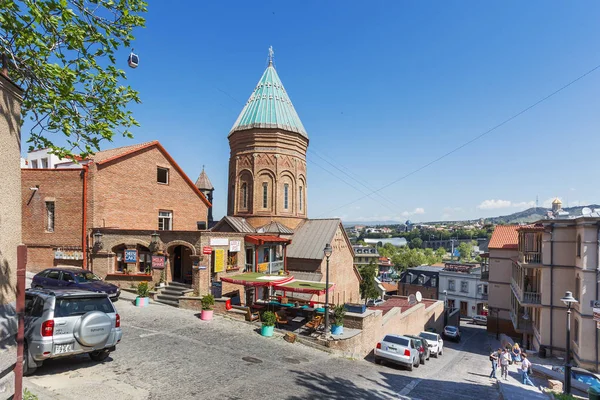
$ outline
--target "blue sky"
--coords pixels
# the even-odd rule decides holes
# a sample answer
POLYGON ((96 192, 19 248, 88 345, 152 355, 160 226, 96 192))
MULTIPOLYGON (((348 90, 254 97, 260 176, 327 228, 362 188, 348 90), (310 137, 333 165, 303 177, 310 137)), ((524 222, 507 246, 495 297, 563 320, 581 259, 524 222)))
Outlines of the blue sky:
MULTIPOLYGON (((383 219, 423 221, 504 215, 533 205, 537 195, 541 206, 557 195, 567 204, 600 203, 596 149, 600 149, 600 69, 513 121, 459 151, 372 196, 340 208, 365 195, 332 175, 338 176, 365 192, 382 187, 422 166, 475 137, 600 64, 600 3, 595 1, 421 2, 396 1, 192 2, 150 2, 146 28, 136 32, 135 48, 141 60, 139 68, 127 71, 129 84, 139 90, 143 104, 131 107, 142 126, 134 131, 135 141, 119 138, 103 147, 107 148, 158 139, 194 181, 204 165, 215 188, 214 203, 215 219, 226 213, 226 185, 229 152, 227 134, 267 64, 267 48, 274 46, 276 68, 309 134, 308 173, 308 209, 310 217, 342 217, 346 222, 383 219), (353 177, 349 177, 325 162, 323 158, 353 177)), ((128 49, 123 49, 121 57, 125 69, 128 49)))

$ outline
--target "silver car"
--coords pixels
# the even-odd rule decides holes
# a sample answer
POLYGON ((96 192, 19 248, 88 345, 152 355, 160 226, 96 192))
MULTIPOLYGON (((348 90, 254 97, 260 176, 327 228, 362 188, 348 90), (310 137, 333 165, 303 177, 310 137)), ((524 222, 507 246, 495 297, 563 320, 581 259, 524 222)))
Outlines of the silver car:
POLYGON ((414 339, 404 336, 390 334, 385 336, 383 340, 378 343, 374 351, 375 364, 380 364, 383 360, 402 365, 406 367, 412 372, 413 367, 419 367, 420 363, 420 357, 418 349, 414 339))
POLYGON ((76 290, 66 290, 32 289, 25 292, 25 318, 24 375, 30 375, 48 359, 86 353, 95 361, 103 361, 109 356, 110 352, 116 350, 116 344, 120 342, 122 335, 120 324, 120 318, 107 294, 76 290))

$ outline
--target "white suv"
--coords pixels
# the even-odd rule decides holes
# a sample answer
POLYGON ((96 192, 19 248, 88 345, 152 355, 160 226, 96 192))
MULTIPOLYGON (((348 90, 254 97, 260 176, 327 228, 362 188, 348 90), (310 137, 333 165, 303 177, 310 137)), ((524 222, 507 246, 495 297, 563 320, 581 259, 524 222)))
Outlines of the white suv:
POLYGON ((424 332, 424 331, 419 334, 419 336, 427 340, 428 346, 430 350, 430 354, 436 357, 443 355, 443 340, 439 334, 431 332, 424 332))
POLYGON ((35 289, 25 291, 25 336, 23 369, 25 375, 30 375, 47 359, 86 353, 95 361, 102 361, 108 357, 111 351, 115 350, 122 337, 122 332, 120 326, 120 318, 107 294, 76 290, 62 290, 35 289))
POLYGON ((390 334, 385 336, 383 340, 378 343, 374 351, 375 364, 380 364, 384 360, 405 366, 411 371, 412 371, 414 367, 419 367, 420 363, 420 357, 418 349, 414 339, 403 336, 390 334))

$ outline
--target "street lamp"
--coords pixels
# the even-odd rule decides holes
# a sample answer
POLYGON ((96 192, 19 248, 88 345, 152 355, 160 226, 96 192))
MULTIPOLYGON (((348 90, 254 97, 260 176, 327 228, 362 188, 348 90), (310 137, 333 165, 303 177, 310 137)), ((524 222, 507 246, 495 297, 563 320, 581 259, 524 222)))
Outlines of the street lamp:
POLYGON ((95 251, 98 251, 102 249, 103 247, 102 238, 103 234, 101 232, 97 231, 94 233, 93 234, 93 247, 95 251))
POLYGON ((325 298, 325 338, 327 338, 329 327, 329 259, 332 253, 332 249, 331 245, 327 242, 323 251, 326 258, 326 284, 325 291, 326 289, 325 298))
POLYGON ((564 377, 564 388, 563 392, 566 394, 570 394, 571 390, 571 375, 570 352, 570 321, 571 307, 573 303, 578 303, 578 301, 572 296, 572 292, 566 290, 565 296, 561 300, 567 307, 567 319, 566 342, 566 362, 564 372, 565 373, 564 377))

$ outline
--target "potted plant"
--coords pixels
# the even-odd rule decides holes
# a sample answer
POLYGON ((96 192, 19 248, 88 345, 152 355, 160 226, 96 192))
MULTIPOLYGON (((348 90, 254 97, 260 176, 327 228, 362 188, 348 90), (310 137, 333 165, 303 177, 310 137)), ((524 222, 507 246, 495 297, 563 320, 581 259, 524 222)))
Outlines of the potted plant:
POLYGON ((334 316, 331 331, 333 335, 341 335, 343 332, 343 324, 346 311, 344 306, 343 305, 339 305, 334 307, 333 312, 334 316))
POLYGON ((208 294, 204 296, 203 296, 201 300, 202 306, 201 316, 201 320, 203 320, 207 321, 212 319, 213 317, 214 296, 212 294, 208 294))
POLYGON ((267 311, 262 314, 262 320, 261 335, 264 336, 269 337, 273 336, 274 328, 276 320, 276 316, 274 312, 270 311, 267 311))
POLYGON ((165 269, 162 269, 160 273, 160 277, 158 285, 159 288, 161 288, 165 286, 165 280, 166 282, 165 273, 165 269))
POLYGON ((149 289, 148 282, 144 281, 140 282, 137 286, 137 294, 138 296, 135 301, 135 305, 140 307, 147 306, 149 303, 148 295, 149 293, 149 289))

